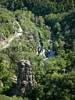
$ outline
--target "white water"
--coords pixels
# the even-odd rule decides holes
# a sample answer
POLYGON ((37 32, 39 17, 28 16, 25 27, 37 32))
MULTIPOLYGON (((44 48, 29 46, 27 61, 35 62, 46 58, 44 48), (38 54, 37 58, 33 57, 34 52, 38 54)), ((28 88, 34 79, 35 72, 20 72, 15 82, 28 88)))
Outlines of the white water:
POLYGON ((16 20, 13 24, 17 24, 18 26, 17 32, 16 30, 14 35, 9 37, 9 38, 5 40, 0 43, 0 48, 1 46, 0 51, 1 51, 9 47, 11 42, 16 38, 22 35, 23 33, 23 31, 20 25, 16 20))

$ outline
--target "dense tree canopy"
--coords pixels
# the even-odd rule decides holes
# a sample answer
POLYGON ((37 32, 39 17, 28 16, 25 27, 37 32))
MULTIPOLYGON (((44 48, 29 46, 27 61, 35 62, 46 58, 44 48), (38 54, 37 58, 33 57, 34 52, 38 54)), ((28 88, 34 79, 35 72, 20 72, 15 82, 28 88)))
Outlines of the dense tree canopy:
POLYGON ((32 12, 39 15, 43 15, 47 14, 52 13, 62 12, 71 10, 75 8, 75 1, 73 0, 65 0, 67 1, 63 0, 1 0, 0 2, 9 9, 11 10, 22 9, 26 7, 31 10, 32 10, 32 12))
POLYGON ((75 100, 75 0, 0 0, 0 94, 0 100, 50 100, 75 100), (7 97, 10 96, 11 92, 16 85, 17 81, 16 82, 17 72, 17 62, 23 59, 28 59, 31 61, 32 65, 32 72, 35 78, 36 83, 35 87, 34 85, 31 92, 29 91, 28 95, 25 95, 25 97, 17 97, 12 95, 12 97, 7 97), (18 34, 21 28, 22 30, 22 35, 16 38, 15 37, 17 32, 18 34), (8 44, 8 48, 1 50, 6 44, 8 44), (55 53, 52 55, 47 56, 48 53, 51 53, 51 51, 55 53), (9 40, 13 40, 10 43, 9 40), (8 96, 4 96, 7 95, 9 95, 8 96))

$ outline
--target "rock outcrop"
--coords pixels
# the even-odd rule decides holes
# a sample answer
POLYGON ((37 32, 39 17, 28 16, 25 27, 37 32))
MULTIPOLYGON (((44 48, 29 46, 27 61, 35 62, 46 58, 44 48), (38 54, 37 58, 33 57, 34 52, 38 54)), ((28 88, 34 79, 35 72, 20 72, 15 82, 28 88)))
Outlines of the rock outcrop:
POLYGON ((32 67, 31 64, 29 60, 21 60, 18 64, 18 68, 17 81, 17 91, 18 95, 23 96, 25 96, 32 90, 33 82, 32 67))

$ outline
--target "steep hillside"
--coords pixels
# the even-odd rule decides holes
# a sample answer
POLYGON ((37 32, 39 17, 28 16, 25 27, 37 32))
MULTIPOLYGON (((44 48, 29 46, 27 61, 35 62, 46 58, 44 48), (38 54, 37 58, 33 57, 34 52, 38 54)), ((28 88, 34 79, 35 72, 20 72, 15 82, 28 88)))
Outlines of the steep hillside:
MULTIPOLYGON (((49 0, 46 3, 46 0, 35 0, 3 0, 5 1, 0 0, 0 100, 6 99, 13 100, 22 100, 20 99, 27 100, 75 100, 75 11, 68 11, 74 9, 74 6, 73 1, 75 0, 71 0, 71 5, 69 0, 65 1, 66 0, 53 0, 55 1, 49 0), (17 92, 15 90, 17 83, 17 76, 18 72, 17 71, 18 65, 17 65, 19 61, 23 61, 24 59, 31 62, 32 67, 30 71, 32 74, 32 78, 33 76, 35 84, 32 88, 30 92, 29 90, 27 96, 24 92, 23 98, 21 97, 15 97, 17 96, 15 92, 17 92), (7 95, 12 97, 3 96, 7 95), (12 96, 15 95, 16 95, 16 96, 12 96)), ((24 80, 24 84, 21 84, 21 86, 25 87, 26 82, 24 80)), ((28 70, 27 74, 29 74, 29 68, 28 70)), ((30 81, 30 78, 27 80, 30 81)))
MULTIPOLYGON (((43 26, 39 27, 37 24, 36 22, 35 24, 36 19, 35 19, 33 14, 29 11, 23 11, 19 10, 14 13, 14 16, 12 11, 11 13, 12 17, 11 17, 9 12, 11 12, 4 9, 1 9, 4 11, 0 11, 5 15, 6 13, 9 13, 8 17, 7 14, 5 19, 5 16, 3 19, 3 14, 1 18, 2 18, 2 23, 0 23, 1 25, 0 29, 1 27, 1 32, 0 36, 1 34, 0 40, 2 41, 0 41, 3 46, 7 44, 8 46, 9 42, 10 42, 16 37, 20 34, 18 33, 22 33, 17 31, 23 31, 23 35, 24 35, 26 40, 24 41, 32 41, 39 42, 38 32, 40 32, 40 34, 43 34, 43 39, 45 35, 45 31, 49 36, 48 32, 49 33, 48 29, 45 27, 43 22, 38 23, 40 24, 43 24, 43 26), (3 27, 3 31, 2 28, 2 26, 3 27), (43 31, 44 32, 41 31, 42 29, 43 31), (6 25, 4 26, 2 25, 6 25), (7 43, 4 43, 5 42, 7 43)), ((33 43, 31 42, 32 43, 28 45, 30 45, 33 43)), ((36 45, 38 45, 37 43, 36 45)))

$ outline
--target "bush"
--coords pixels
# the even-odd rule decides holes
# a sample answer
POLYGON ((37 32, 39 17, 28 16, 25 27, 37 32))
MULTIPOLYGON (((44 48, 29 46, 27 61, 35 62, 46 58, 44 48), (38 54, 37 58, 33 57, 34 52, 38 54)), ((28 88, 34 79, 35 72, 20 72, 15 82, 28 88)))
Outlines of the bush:
POLYGON ((9 97, 4 95, 0 95, 0 100, 29 100, 28 98, 24 97, 24 99, 22 97, 12 96, 14 97, 9 97))

